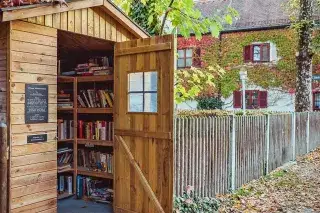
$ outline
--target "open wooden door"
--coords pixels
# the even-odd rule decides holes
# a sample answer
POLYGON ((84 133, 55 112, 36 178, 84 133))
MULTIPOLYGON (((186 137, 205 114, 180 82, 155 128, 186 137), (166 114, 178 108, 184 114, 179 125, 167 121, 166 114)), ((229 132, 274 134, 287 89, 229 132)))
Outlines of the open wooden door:
POLYGON ((174 104, 173 100, 174 80, 174 36, 170 36, 156 37, 124 42, 116 44, 115 53, 115 104, 114 109, 115 131, 115 147, 114 151, 115 165, 115 178, 114 182, 115 186, 114 205, 115 212, 128 213, 147 213, 160 212, 171 213, 173 206, 173 143, 172 135, 173 129, 173 110, 174 104))

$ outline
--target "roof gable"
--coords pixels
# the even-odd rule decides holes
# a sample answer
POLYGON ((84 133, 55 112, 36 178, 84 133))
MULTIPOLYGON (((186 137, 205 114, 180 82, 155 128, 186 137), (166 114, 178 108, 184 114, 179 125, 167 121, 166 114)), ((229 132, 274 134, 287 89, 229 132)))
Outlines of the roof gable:
MULTIPOLYGON (((148 33, 145 31, 125 14, 115 5, 111 1, 107 0, 74 0, 68 3, 68 7, 64 6, 55 5, 49 4, 38 4, 26 6, 5 8, 1 8, 2 13, 2 17, 1 22, 26 19, 30 22, 35 22, 31 19, 41 19, 41 16, 45 20, 43 24, 41 20, 39 24, 41 24, 59 29, 67 30, 69 31, 76 32, 75 29, 65 29, 64 23, 61 23, 63 19, 60 20, 60 23, 56 20, 52 17, 70 15, 71 17, 68 22, 74 20, 74 22, 81 21, 83 17, 79 20, 79 17, 76 18, 74 17, 76 13, 83 13, 82 9, 83 10, 91 11, 95 9, 96 13, 93 12, 95 18, 101 19, 103 23, 106 22, 110 23, 110 25, 120 28, 120 26, 133 35, 130 37, 140 38, 144 38, 149 37, 148 33), (55 20, 57 22, 54 24, 55 20)), ((95 27, 104 28, 102 24, 99 23, 99 26, 97 24, 95 27)), ((91 13, 87 12, 87 17, 90 18, 91 13)), ((90 21, 88 18, 88 28, 90 28, 90 21)), ((99 38, 100 36, 94 36, 99 38)), ((104 26, 108 26, 107 24, 104 26)), ((99 29, 100 31, 103 29, 99 29)))

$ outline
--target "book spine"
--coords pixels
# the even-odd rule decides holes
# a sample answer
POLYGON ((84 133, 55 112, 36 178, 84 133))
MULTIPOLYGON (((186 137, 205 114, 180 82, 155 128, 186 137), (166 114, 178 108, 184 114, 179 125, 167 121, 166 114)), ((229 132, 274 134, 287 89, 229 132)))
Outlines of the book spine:
POLYGON ((70 194, 71 195, 73 191, 72 186, 72 176, 68 176, 67 178, 68 188, 68 194, 70 194))
POLYGON ((59 176, 59 190, 60 192, 64 192, 65 189, 64 184, 64 176, 60 175, 62 176, 59 176))

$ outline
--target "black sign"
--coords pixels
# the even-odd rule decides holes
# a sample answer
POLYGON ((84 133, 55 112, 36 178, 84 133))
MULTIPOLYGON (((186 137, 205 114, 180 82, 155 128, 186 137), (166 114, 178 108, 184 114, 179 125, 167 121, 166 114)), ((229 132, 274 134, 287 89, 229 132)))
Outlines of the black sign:
POLYGON ((38 135, 28 135, 27 138, 27 143, 35 143, 46 142, 47 140, 47 134, 42 134, 38 135))
POLYGON ((26 124, 35 123, 48 123, 48 85, 30 84, 26 84, 25 87, 25 122, 26 124))

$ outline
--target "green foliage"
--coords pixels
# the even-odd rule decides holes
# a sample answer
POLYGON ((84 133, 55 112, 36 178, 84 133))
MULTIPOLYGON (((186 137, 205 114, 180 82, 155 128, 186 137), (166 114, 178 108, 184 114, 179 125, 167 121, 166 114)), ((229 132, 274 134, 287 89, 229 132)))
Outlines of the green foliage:
POLYGON ((177 213, 203 213, 212 212, 212 213, 217 211, 219 207, 219 203, 216 199, 212 198, 205 197, 203 198, 196 195, 193 190, 191 186, 188 186, 182 197, 175 197, 174 202, 174 212, 177 213))
POLYGON ((130 7, 129 16, 138 24, 146 30, 147 30, 150 35, 158 35, 160 32, 161 24, 161 20, 156 15, 154 9, 154 5, 156 1, 157 0, 150 0, 146 3, 144 4, 139 0, 133 0, 130 7))
POLYGON ((192 68, 188 70, 180 70, 175 72, 175 78, 176 82, 175 87, 175 99, 176 103, 182 103, 189 100, 195 100, 199 95, 202 90, 206 87, 215 87, 214 82, 213 84, 214 79, 218 76, 221 76, 224 72, 223 68, 222 70, 217 64, 215 67, 208 67, 205 69, 192 68))
MULTIPOLYGON (((126 13, 130 14, 130 11, 136 8, 135 5, 137 5, 137 1, 141 2, 149 10, 147 14, 143 16, 139 13, 131 12, 131 17, 136 20, 137 20, 144 25, 148 23, 149 27, 153 28, 154 20, 162 19, 162 26, 164 26, 169 23, 174 28, 179 28, 179 33, 186 37, 190 36, 190 32, 194 32, 197 38, 201 38, 202 34, 208 32, 208 29, 215 36, 217 37, 222 28, 223 23, 232 24, 233 19, 239 14, 232 8, 228 7, 226 10, 224 15, 218 14, 213 14, 212 17, 204 17, 200 11, 196 8, 193 0, 164 0, 160 1, 154 0, 115 0, 115 3, 123 9, 126 13), (142 18, 145 19, 143 22, 142 18)), ((144 12, 145 8, 141 7, 141 5, 138 5, 138 9, 144 12)), ((160 34, 162 31, 163 27, 162 27, 160 34)))
POLYGON ((222 101, 215 97, 199 97, 201 98, 197 98, 198 104, 197 108, 200 110, 209 110, 218 109, 222 109, 222 107, 224 103, 222 101))
POLYGON ((239 89, 239 71, 241 66, 245 66, 248 72, 249 83, 259 86, 265 89, 268 89, 274 87, 280 87, 284 89, 295 88, 296 70, 295 55, 297 48, 297 35, 293 29, 282 29, 280 30, 252 31, 252 32, 237 33, 227 34, 223 35, 221 44, 221 54, 220 56, 212 54, 218 47, 219 43, 212 46, 210 51, 206 52, 207 56, 202 57, 206 63, 217 63, 217 61, 221 60, 220 65, 226 70, 225 74, 220 77, 222 78, 215 78, 214 83, 221 85, 220 91, 223 97, 229 97, 233 91, 239 89), (277 63, 269 64, 244 64, 243 55, 243 48, 248 45, 249 45, 255 42, 272 42, 276 47, 278 60, 277 63))

